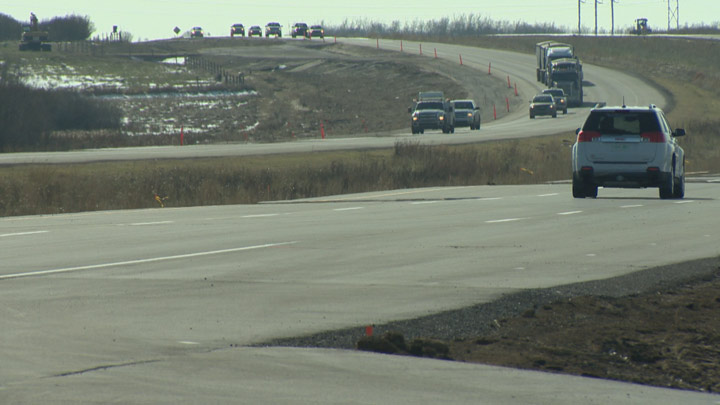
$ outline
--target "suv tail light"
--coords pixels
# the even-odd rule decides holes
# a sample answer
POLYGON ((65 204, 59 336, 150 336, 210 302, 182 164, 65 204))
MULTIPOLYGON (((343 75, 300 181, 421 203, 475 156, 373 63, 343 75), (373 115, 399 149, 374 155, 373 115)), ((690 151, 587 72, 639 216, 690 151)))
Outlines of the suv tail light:
POLYGON ((601 133, 596 131, 580 131, 578 135, 578 142, 591 142, 595 140, 597 138, 601 137, 601 133))
POLYGON ((666 142, 666 139, 664 133, 660 132, 643 132, 640 137, 652 143, 662 143, 666 142))

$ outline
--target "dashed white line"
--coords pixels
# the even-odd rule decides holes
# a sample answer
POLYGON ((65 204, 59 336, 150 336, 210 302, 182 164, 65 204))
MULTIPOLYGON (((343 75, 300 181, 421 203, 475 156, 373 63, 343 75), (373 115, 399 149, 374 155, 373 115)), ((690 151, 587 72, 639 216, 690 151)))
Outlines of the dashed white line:
POLYGON ((556 214, 558 215, 572 215, 581 213, 584 211, 570 211, 568 212, 562 212, 556 214))
POLYGON ((518 221, 526 219, 527 218, 509 218, 505 219, 493 220, 484 221, 487 223, 501 223, 518 221))
POLYGON ((638 204, 634 205, 626 205, 619 207, 622 208, 632 208, 643 207, 643 205, 641 204, 638 204))
POLYGON ((339 212, 344 211, 361 210, 365 208, 363 207, 350 207, 346 208, 339 208, 333 210, 339 212))
POLYGON ((693 200, 681 200, 683 201, 679 201, 673 202, 676 204, 684 204, 696 202, 693 200))
POLYGON ((9 237, 22 236, 40 234, 47 233, 50 231, 44 230, 40 231, 38 231, 22 232, 16 233, 0 234, 0 237, 9 237))
POLYGON ((500 197, 490 197, 486 198, 478 198, 475 200, 480 201, 486 201, 499 200, 503 199, 500 197))
POLYGON ((154 222, 134 223, 129 224, 129 226, 144 226, 157 225, 174 223, 174 221, 158 221, 154 222))
POLYGON ((417 202, 413 202, 410 204, 414 205, 429 204, 439 203, 438 202, 440 201, 418 201, 417 202))
POLYGON ((258 214, 254 215, 249 215, 241 216, 241 218, 257 218, 272 217, 280 215, 278 214, 258 214))
POLYGON ((559 193, 551 193, 547 194, 543 194, 537 196, 539 197, 542 197, 555 196, 559 195, 559 193))
POLYGON ((212 251, 200 252, 186 254, 125 261, 73 267, 12 274, 0 275, 0 280, 7 279, 65 273, 86 270, 99 269, 139 264, 167 261, 214 255, 267 248, 288 245, 298 243, 296 240, 291 242, 285 242, 273 243, 212 251))

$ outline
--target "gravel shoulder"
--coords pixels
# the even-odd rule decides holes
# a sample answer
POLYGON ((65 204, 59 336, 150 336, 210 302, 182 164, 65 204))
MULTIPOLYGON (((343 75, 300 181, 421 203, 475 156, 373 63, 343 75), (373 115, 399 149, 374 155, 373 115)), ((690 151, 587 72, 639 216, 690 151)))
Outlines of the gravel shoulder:
POLYGON ((366 328, 353 328, 290 339, 267 342, 262 345, 358 349, 398 355, 411 355, 609 379, 656 386, 715 393, 720 391, 720 316, 720 258, 716 257, 654 268, 615 278, 509 294, 495 301, 415 319, 373 326, 372 336, 368 336, 366 328))

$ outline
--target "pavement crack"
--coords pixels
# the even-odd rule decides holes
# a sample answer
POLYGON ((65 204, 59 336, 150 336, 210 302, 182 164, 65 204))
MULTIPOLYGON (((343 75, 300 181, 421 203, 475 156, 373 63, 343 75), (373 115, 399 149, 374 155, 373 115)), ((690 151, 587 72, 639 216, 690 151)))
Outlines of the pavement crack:
POLYGON ((124 363, 112 364, 98 366, 81 370, 64 372, 59 374, 54 375, 51 377, 64 377, 83 374, 96 371, 108 370, 108 369, 139 365, 153 363, 161 361, 156 359, 154 360, 150 360, 136 361, 124 363))

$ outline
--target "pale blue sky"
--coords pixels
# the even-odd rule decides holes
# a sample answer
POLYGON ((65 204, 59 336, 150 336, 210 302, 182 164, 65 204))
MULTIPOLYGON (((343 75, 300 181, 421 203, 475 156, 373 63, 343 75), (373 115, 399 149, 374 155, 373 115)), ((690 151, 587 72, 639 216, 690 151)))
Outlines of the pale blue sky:
MULTIPOLYGON (((27 20, 31 11, 36 13, 41 20, 71 14, 88 16, 95 25, 97 34, 110 32, 113 25, 118 25, 120 29, 132 33, 136 40, 174 37, 172 30, 176 25, 184 31, 194 26, 202 26, 206 32, 214 36, 227 36, 232 23, 263 26, 270 21, 277 21, 288 28, 295 22, 338 24, 347 19, 351 20, 364 19, 386 23, 398 20, 402 23, 472 14, 479 15, 498 21, 522 21, 530 23, 554 22, 558 26, 576 29, 578 22, 578 0, 375 0, 349 1, 327 0, 259 1, 254 4, 248 1, 234 0, 55 0, 36 0, 32 1, 0 0, 0 12, 22 21, 27 20)), ((615 0, 615 29, 629 27, 636 17, 647 17, 652 27, 667 28, 668 18, 668 0, 615 0)), ((720 22, 720 0, 670 0, 671 8, 678 2, 680 25, 720 22)), ((593 31, 595 18, 594 0, 583 0, 581 7, 581 23, 585 27, 593 31)), ((610 0, 604 0, 598 6, 598 26, 609 31, 611 18, 610 0)))

